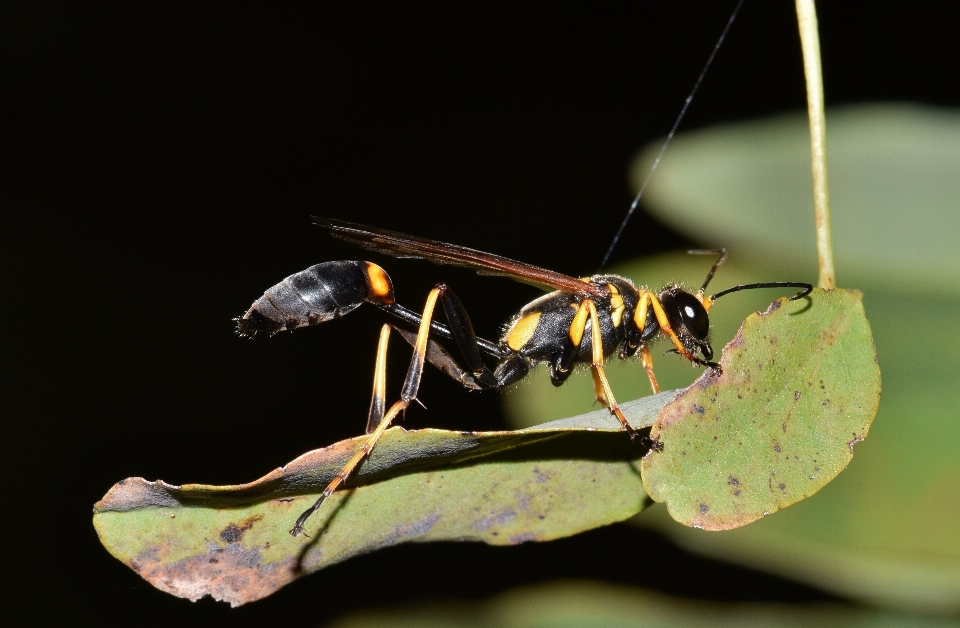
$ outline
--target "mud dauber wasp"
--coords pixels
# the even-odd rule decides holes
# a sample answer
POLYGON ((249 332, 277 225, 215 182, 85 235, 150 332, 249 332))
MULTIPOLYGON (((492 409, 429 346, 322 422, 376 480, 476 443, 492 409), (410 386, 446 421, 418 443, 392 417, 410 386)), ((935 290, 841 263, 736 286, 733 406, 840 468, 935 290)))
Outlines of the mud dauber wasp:
POLYGON ((526 305, 516 314, 498 343, 477 337, 464 305, 446 284, 437 284, 431 291, 420 315, 396 303, 391 279, 381 267, 368 261, 335 261, 322 263, 290 276, 266 291, 236 323, 239 335, 252 336, 261 331, 272 334, 335 320, 367 302, 418 329, 417 333, 387 322, 381 330, 367 430, 368 439, 326 488, 314 505, 299 517, 290 533, 298 537, 306 521, 370 453, 385 430, 416 398, 424 364, 428 362, 469 389, 501 389, 522 379, 538 363, 548 364, 551 381, 556 387, 564 383, 578 363, 590 363, 597 397, 615 415, 626 432, 652 449, 661 449, 660 443, 636 433, 619 409, 603 368, 604 359, 616 353, 623 360, 638 353, 654 392, 659 392, 648 345, 662 334, 671 340, 674 352, 695 364, 719 371, 709 340, 708 312, 716 298, 745 289, 784 287, 803 288, 791 300, 807 296, 814 286, 797 282, 770 282, 739 285, 708 296, 704 293, 719 266, 726 260, 726 250, 690 252, 719 255, 699 290, 694 294, 677 285, 670 285, 657 292, 635 285, 629 279, 608 273, 581 279, 465 247, 343 221, 314 217, 314 224, 330 232, 332 236, 392 257, 421 258, 435 263, 476 269, 480 274, 501 275, 551 291, 526 305), (414 349, 399 401, 385 412, 386 347, 391 329, 395 329, 414 349), (466 367, 462 367, 432 336, 456 342, 466 367), (438 299, 444 310, 447 326, 433 320, 438 299), (494 371, 481 358, 484 353, 499 361, 494 371))

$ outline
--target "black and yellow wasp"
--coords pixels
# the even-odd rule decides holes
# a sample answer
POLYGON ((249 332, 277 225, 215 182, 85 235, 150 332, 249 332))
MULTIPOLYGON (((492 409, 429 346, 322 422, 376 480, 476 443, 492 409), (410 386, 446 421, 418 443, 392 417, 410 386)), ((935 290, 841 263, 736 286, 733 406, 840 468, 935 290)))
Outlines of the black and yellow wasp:
MULTIPOLYGON (((402 326, 382 326, 365 444, 326 488, 316 503, 299 517, 290 533, 296 536, 303 532, 306 520, 345 481, 393 421, 416 397, 425 363, 429 363, 470 389, 500 389, 519 381, 538 363, 546 363, 554 386, 565 382, 577 363, 590 364, 597 395, 633 439, 639 437, 619 409, 603 368, 604 359, 616 353, 622 360, 638 353, 654 392, 659 392, 648 345, 662 334, 672 342, 674 351, 693 363, 719 371, 710 345, 708 312, 714 301, 725 294, 746 289, 777 287, 803 288, 792 300, 806 296, 813 288, 808 283, 774 282, 741 285, 707 296, 704 290, 727 255, 724 250, 695 252, 719 255, 702 286, 695 294, 673 284, 655 292, 618 275, 600 274, 581 279, 473 249, 343 221, 313 217, 314 224, 329 231, 332 236, 392 257, 421 258, 435 263, 473 268, 482 274, 501 275, 551 291, 521 308, 497 343, 477 337, 465 308, 447 284, 437 284, 431 291, 421 314, 407 309, 396 303, 391 279, 381 267, 368 261, 334 261, 321 263, 290 276, 266 291, 236 323, 239 334, 250 337, 259 332, 273 333, 318 324, 341 317, 366 302, 419 329, 416 334, 402 326), (415 348, 399 400, 387 412, 385 404, 386 348, 390 330, 395 329, 415 348), (463 367, 434 338, 454 341, 461 352, 463 367), (440 300, 448 325, 434 321, 436 301, 440 300), (498 360, 493 370, 484 363, 482 353, 498 360)), ((657 450, 661 444, 641 435, 646 445, 657 450)))

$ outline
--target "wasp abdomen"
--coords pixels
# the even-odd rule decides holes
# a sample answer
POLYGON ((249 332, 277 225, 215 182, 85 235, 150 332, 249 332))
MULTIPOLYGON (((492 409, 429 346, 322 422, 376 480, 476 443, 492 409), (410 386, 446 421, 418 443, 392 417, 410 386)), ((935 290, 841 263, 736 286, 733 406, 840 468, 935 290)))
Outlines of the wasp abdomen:
POLYGON ((238 334, 252 336, 261 331, 275 333, 321 323, 338 318, 350 312, 363 303, 388 304, 394 301, 392 282, 383 269, 373 263, 361 261, 335 261, 318 264, 289 276, 266 291, 263 296, 256 300, 242 317, 236 319, 238 334))

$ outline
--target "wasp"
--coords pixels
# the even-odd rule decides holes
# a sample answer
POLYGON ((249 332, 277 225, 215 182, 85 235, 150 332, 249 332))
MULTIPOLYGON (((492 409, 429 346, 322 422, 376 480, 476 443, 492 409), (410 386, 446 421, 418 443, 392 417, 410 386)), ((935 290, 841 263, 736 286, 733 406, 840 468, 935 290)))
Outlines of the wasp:
POLYGON ((407 309, 396 303, 392 281, 383 268, 369 261, 334 261, 318 264, 292 275, 267 290, 236 322, 239 335, 253 336, 259 332, 276 333, 319 324, 341 317, 368 302, 418 331, 386 323, 381 330, 367 430, 369 437, 311 508, 303 512, 290 532, 294 537, 304 532, 304 523, 371 452, 384 431, 416 398, 423 370, 427 362, 471 390, 502 389, 524 378, 537 364, 547 363, 552 384, 562 386, 578 364, 590 364, 598 400, 617 418, 626 433, 653 449, 661 449, 661 444, 637 433, 621 412, 604 371, 604 360, 616 353, 622 360, 639 354, 654 393, 659 392, 649 345, 663 335, 673 343, 672 350, 692 363, 720 372, 710 343, 708 311, 718 298, 736 291, 760 288, 790 287, 803 289, 790 300, 802 298, 812 291, 811 283, 771 282, 740 285, 706 296, 706 288, 726 257, 726 250, 692 252, 718 255, 701 288, 694 294, 675 284, 655 292, 618 275, 602 274, 577 278, 474 249, 339 220, 313 217, 313 223, 336 237, 375 252, 395 257, 426 259, 434 263, 472 268, 481 274, 503 276, 550 291, 519 309, 497 343, 477 337, 464 305, 449 286, 441 282, 431 290, 421 313, 407 309), (414 349, 399 400, 387 412, 385 401, 386 346, 391 329, 395 329, 414 349), (462 366, 435 338, 455 342, 462 358, 462 366), (448 324, 434 320, 438 300, 448 324), (484 361, 484 353, 498 362, 492 370, 484 361))

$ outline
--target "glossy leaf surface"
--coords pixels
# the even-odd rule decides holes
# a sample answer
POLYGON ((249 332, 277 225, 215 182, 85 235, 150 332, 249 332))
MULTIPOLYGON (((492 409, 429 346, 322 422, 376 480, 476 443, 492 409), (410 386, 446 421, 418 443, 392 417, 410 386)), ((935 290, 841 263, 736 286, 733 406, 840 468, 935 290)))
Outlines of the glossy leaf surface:
POLYGON ((714 530, 737 528, 811 495, 840 473, 852 458, 854 444, 864 439, 879 404, 880 377, 869 327, 864 316, 859 293, 841 290, 817 291, 807 300, 775 302, 765 313, 749 316, 738 334, 724 349, 721 375, 705 374, 662 410, 651 435, 663 442, 664 451, 651 453, 643 462, 644 486, 655 500, 667 503, 670 514, 685 525, 714 530))
MULTIPOLYGON (((432 429, 407 432, 399 428, 389 429, 355 479, 356 489, 336 492, 308 522, 309 538, 293 538, 288 532, 297 516, 311 504, 352 453, 362 445, 362 436, 308 453, 252 483, 232 486, 186 485, 180 487, 133 477, 116 484, 95 507, 94 524, 104 545, 115 556, 161 590, 195 600, 206 595, 238 605, 265 597, 298 577, 359 554, 406 542, 469 540, 501 545, 554 539, 632 517, 648 503, 636 462, 646 449, 633 444, 606 410, 518 432, 459 433, 432 429)), ((624 411, 636 426, 651 425, 658 410, 674 394, 670 392, 625 405, 624 411)))

